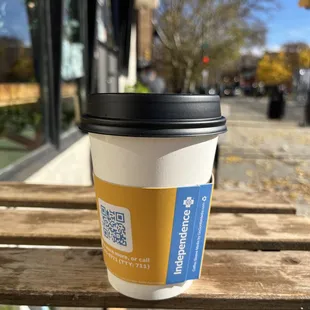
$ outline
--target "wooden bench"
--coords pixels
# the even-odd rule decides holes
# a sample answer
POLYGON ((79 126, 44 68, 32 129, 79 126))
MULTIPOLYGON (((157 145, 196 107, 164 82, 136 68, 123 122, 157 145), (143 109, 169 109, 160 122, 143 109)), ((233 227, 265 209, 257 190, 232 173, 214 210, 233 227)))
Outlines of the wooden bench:
POLYGON ((209 227, 202 276, 187 292, 173 299, 153 302, 134 300, 121 295, 111 288, 109 284, 100 246, 99 225, 96 216, 93 187, 31 185, 16 183, 1 183, 0 188, 0 210, 0 243, 2 247, 0 251, 0 304, 71 306, 76 307, 190 309, 310 309, 310 218, 296 216, 294 207, 279 197, 265 193, 243 193, 220 191, 214 192, 213 207, 209 227))

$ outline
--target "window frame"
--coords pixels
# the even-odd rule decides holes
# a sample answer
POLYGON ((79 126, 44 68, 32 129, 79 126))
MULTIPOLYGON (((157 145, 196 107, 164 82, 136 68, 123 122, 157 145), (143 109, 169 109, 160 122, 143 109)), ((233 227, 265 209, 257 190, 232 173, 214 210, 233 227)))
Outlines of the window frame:
MULTIPOLYGON (((61 51, 64 2, 63 0, 37 0, 38 22, 39 23, 37 37, 39 41, 37 53, 34 57, 38 57, 39 63, 39 79, 38 83, 40 87, 40 100, 42 107, 43 134, 44 140, 43 144, 35 150, 9 165, 0 170, 0 181, 22 181, 37 171, 47 163, 81 138, 83 135, 78 128, 74 127, 61 134, 60 125, 61 127, 61 61, 62 55, 61 51)), ((91 70, 88 64, 92 64, 92 59, 94 52, 94 44, 90 47, 84 49, 83 59, 85 68, 85 77, 82 81, 82 85, 79 85, 79 101, 80 111, 84 112, 91 81, 91 70)), ((92 6, 84 0, 79 0, 79 5, 81 22, 82 42, 87 47, 87 34, 94 34, 95 23, 87 24, 87 20, 95 20, 95 12, 96 6, 92 6)))

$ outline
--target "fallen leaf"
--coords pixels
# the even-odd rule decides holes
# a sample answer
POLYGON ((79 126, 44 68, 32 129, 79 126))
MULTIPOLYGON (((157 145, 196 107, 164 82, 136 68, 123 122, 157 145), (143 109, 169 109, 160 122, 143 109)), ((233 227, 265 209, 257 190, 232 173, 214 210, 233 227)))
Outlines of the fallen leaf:
POLYGON ((225 162, 228 163, 238 163, 242 162, 242 158, 238 156, 229 156, 225 158, 225 162))

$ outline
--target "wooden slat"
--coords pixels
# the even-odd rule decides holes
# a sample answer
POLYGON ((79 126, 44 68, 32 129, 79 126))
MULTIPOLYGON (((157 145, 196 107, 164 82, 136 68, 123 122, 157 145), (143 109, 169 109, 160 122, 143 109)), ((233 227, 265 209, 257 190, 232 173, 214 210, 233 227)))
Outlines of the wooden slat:
MULTIPOLYGON (((264 250, 310 250, 310 218, 300 217, 294 215, 262 214, 219 214, 216 213, 211 215, 208 231, 207 248, 218 249, 241 249, 264 250)), ((99 225, 96 211, 88 210, 54 210, 48 209, 43 211, 36 209, 27 210, 23 209, 16 210, 12 209, 5 210, 3 208, 0 212, 0 243, 5 244, 54 245, 83 246, 100 246, 99 225)))
POLYGON ((310 309, 310 252, 259 252, 237 251, 207 251, 204 260, 201 279, 196 281, 187 292, 178 297, 166 300, 153 302, 136 300, 125 297, 114 291, 108 283, 106 269, 102 259, 100 250, 73 249, 68 250, 58 249, 2 249, 0 253, 0 304, 39 305, 97 307, 158 308, 206 309, 213 310, 225 309, 252 310, 270 309, 277 310, 310 309))
POLYGON ((26 210, 2 209, 0 212, 0 244, 16 244, 39 245, 57 245, 80 246, 100 246, 100 233, 99 222, 97 218, 97 212, 92 210, 63 210, 47 209, 42 211, 37 209, 26 210))
POLYGON ((81 186, 46 185, 30 184, 16 182, 0 182, 0 205, 7 206, 21 206, 34 207, 57 208, 84 209, 95 209, 95 195, 93 187, 81 186))
MULTIPOLYGON (((21 206, 34 207, 80 209, 95 209, 95 196, 93 187, 73 186, 47 185, 43 185, 19 183, 0 183, 0 205, 7 206, 21 206)), ((247 193, 218 190, 214 191, 212 207, 212 212, 243 213, 271 213, 294 214, 296 211, 292 205, 278 196, 268 193, 247 193)))
POLYGON ((295 216, 297 215, 267 214, 223 214, 211 214, 206 247, 214 249, 237 249, 260 250, 310 250, 310 218, 295 216))
POLYGON ((212 207, 214 205, 213 212, 242 213, 259 213, 282 214, 295 214, 296 210, 294 206, 286 200, 279 196, 278 195, 266 192, 247 192, 235 191, 215 190, 213 196, 212 207))

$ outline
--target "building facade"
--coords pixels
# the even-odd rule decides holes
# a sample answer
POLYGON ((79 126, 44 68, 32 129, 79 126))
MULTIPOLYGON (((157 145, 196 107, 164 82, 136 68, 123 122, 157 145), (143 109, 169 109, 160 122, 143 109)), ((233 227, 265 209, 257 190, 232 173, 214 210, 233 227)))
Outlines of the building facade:
POLYGON ((94 92, 113 92, 124 91, 126 84, 135 84, 136 37, 134 1, 110 0, 0 0, 0 138, 0 180, 29 180, 42 183, 55 183, 84 184, 90 177, 90 162, 88 141, 79 130, 78 126, 81 114, 85 112, 88 94, 94 92), (84 171, 83 181, 79 180, 79 175, 73 176, 77 168, 84 171), (63 182, 63 175, 69 179, 63 182))

